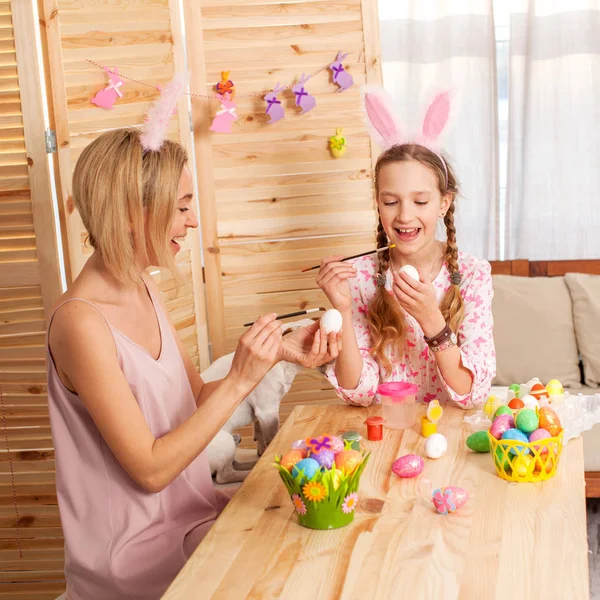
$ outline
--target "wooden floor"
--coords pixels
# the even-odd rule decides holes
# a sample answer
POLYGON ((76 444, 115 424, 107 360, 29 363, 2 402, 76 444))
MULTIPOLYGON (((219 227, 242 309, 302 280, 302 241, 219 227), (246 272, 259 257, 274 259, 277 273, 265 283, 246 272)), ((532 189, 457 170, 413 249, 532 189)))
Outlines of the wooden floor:
POLYGON ((589 564, 591 600, 600 600, 600 498, 587 499, 587 525, 589 549, 589 564))

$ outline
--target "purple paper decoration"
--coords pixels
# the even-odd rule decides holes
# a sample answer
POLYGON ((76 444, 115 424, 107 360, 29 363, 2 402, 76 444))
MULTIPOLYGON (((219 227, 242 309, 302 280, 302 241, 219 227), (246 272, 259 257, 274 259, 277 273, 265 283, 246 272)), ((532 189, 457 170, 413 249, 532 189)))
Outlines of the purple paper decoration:
POLYGON ((280 86, 278 82, 273 90, 265 95, 264 99, 267 104, 266 109, 266 114, 270 117, 269 124, 275 123, 284 117, 284 109, 280 100, 276 96, 276 94, 285 88, 280 86))
POLYGON ((300 114, 308 112, 316 106, 316 99, 305 90, 305 85, 308 80, 304 73, 303 73, 298 82, 291 88, 295 95, 295 104, 301 108, 300 114))

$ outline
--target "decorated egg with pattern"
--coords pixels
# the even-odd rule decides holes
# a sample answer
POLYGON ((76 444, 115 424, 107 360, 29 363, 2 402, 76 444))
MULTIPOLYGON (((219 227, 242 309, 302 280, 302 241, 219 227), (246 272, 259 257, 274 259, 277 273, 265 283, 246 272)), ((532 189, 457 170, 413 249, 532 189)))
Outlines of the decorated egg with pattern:
POLYGON ((340 469, 344 469, 347 473, 351 473, 355 470, 358 465, 362 463, 363 457, 361 453, 355 450, 345 450, 335 455, 335 462, 336 466, 340 469))
POLYGON ((503 414, 495 418, 490 428, 490 434, 497 439, 501 439, 502 435, 505 431, 509 429, 514 428, 515 424, 512 415, 503 414))
POLYGON ((414 454, 408 454, 399 458, 392 463, 392 472, 399 477, 406 478, 412 478, 418 476, 424 470, 424 461, 421 456, 414 454))
POLYGON ((288 471, 292 471, 293 466, 303 459, 306 458, 307 454, 306 450, 298 448, 299 449, 293 449, 289 451, 283 455, 280 461, 281 466, 285 467, 288 471))
POLYGON ((558 416, 554 410, 548 406, 545 406, 539 409, 539 427, 548 430, 553 437, 559 434, 562 428, 560 420, 558 416))

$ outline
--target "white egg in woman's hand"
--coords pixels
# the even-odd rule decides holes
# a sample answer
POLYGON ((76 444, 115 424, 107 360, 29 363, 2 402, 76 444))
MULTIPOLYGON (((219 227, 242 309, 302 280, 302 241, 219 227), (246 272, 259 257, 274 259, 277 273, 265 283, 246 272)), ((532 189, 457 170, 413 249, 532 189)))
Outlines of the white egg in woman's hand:
POLYGON ((397 272, 400 273, 405 272, 406 274, 417 281, 420 281, 419 273, 415 267, 407 264, 400 268, 401 269, 397 272))
POLYGON ((322 331, 326 334, 333 333, 338 333, 342 328, 343 321, 341 313, 336 309, 328 309, 323 315, 320 320, 320 327, 322 331))

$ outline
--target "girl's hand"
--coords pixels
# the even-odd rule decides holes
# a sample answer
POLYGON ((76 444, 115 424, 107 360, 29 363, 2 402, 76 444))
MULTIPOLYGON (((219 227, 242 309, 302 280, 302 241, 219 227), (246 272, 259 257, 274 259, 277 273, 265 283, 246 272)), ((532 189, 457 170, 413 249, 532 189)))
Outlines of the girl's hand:
POLYGON ((393 272, 393 294, 404 310, 418 322, 426 337, 432 337, 438 334, 445 327, 445 322, 438 305, 435 288, 426 273, 419 271, 421 282, 414 279, 405 273, 393 272))
POLYGON ((281 324, 275 320, 276 314, 269 314, 261 317, 241 336, 233 358, 231 370, 228 376, 239 385, 251 388, 258 384, 277 361, 281 351, 282 335, 281 324))
POLYGON ((331 303, 334 308, 343 313, 351 310, 351 293, 348 279, 356 277, 357 272, 355 268, 347 262, 340 262, 341 256, 323 258, 316 281, 331 303))
POLYGON ((336 359, 342 347, 342 332, 326 335, 320 329, 320 323, 316 322, 311 325, 297 329, 284 336, 281 351, 281 359, 290 362, 309 368, 315 368, 336 359))

